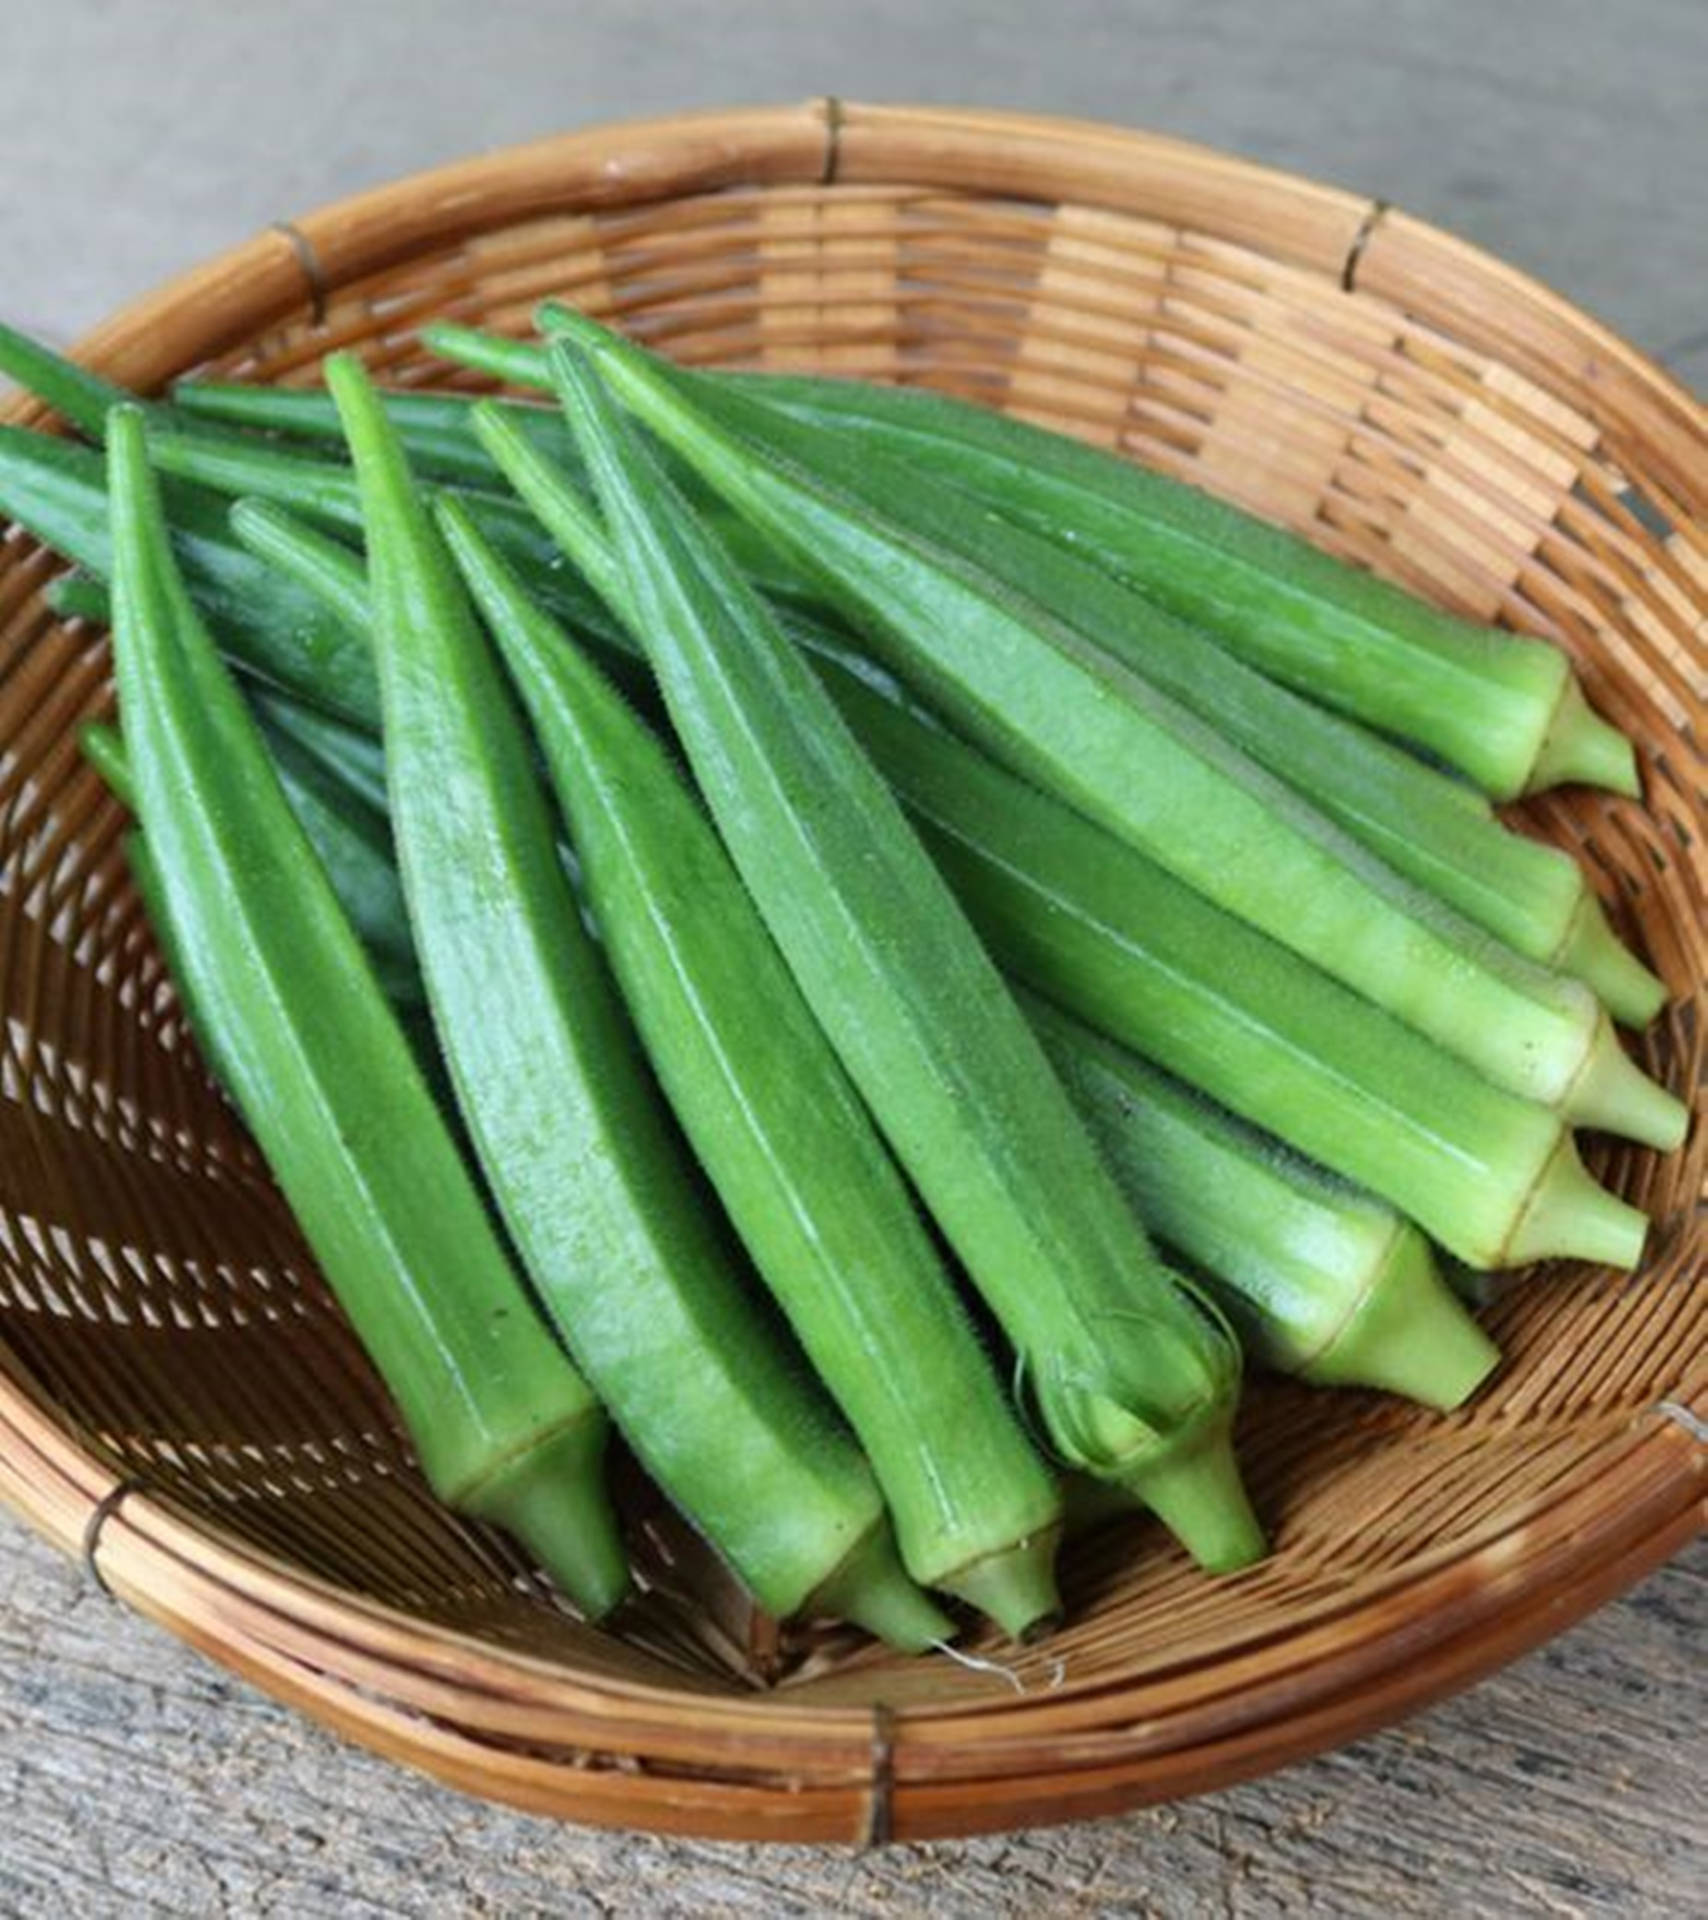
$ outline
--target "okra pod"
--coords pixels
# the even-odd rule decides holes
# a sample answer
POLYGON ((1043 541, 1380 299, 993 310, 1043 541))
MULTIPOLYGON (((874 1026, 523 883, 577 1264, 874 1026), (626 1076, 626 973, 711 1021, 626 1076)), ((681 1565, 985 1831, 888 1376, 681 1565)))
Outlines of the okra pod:
POLYGON ((327 1278, 396 1402, 430 1484, 448 1504, 513 1531, 591 1615, 603 1615, 622 1595, 628 1573, 602 1482, 605 1416, 539 1317, 508 1259, 367 961, 273 775, 258 733, 196 612, 172 554, 138 411, 117 409, 110 427, 115 668, 137 803, 192 1010, 210 1027, 220 1068, 327 1278))
POLYGON ((967 911, 1001 963, 1042 995, 1328 1168, 1382 1196, 1469 1264, 1494 1268, 1558 1254, 1635 1265, 1647 1220, 1590 1179, 1557 1115, 1490 1084, 1445 1050, 1186 887, 1153 862, 859 679, 821 668, 874 760, 909 809, 967 911))
MULTIPOLYGON (((344 439, 334 403, 324 389, 194 380, 178 383, 173 396, 178 411, 197 420, 297 438, 341 453, 344 439)), ((475 397, 456 393, 386 390, 383 395, 385 409, 414 471, 430 478, 463 486, 492 487, 503 478, 472 432, 469 417, 475 397)), ((573 437, 555 406, 522 402, 507 409, 547 456, 572 469, 580 467, 573 437)))
POLYGON ((974 494, 1006 518, 1063 540, 1167 609, 1210 629, 1255 666, 1374 727, 1417 742, 1500 800, 1572 780, 1634 796, 1640 789, 1632 745, 1589 707, 1566 654, 1552 644, 1460 619, 1202 491, 1056 433, 942 396, 837 383, 763 380, 768 398, 861 449, 882 445, 909 463, 920 477, 974 494))
MULTIPOLYGON (((1386 1197, 1476 1266, 1561 1251, 1631 1260, 1642 1225, 1633 1211, 1607 1199, 1588 1241, 1541 1188, 1575 1189, 1569 1146, 1536 1195, 1536 1219, 1514 1240, 1524 1203, 1522 1166, 1509 1181, 1502 1174, 1502 1115, 1531 1127, 1527 1103, 1503 1101, 1457 1063, 1278 948, 1216 913, 1070 810, 1042 802, 1025 785, 838 662, 821 644, 814 662, 865 750, 921 822, 936 821, 939 850, 960 835, 970 849, 965 858, 1018 922, 1031 912, 1059 935, 1052 955, 1036 961, 1038 985, 1265 1128, 1386 1197), (1342 1140, 1305 1118, 1311 1102, 1348 1101, 1347 1136, 1342 1140), (1081 880, 1112 871, 1105 894, 1129 902, 1106 927, 1081 880), (1168 923, 1183 910, 1199 938, 1155 944, 1168 923), (1434 1089, 1419 1117, 1403 1114, 1413 1086, 1434 1089), (1382 1132, 1388 1108, 1400 1109, 1391 1146, 1382 1132), (1286 1016, 1272 1034, 1262 1031, 1271 1010, 1286 1016), (1277 975, 1262 992, 1255 985, 1266 967, 1277 975), (1195 1018, 1208 1022, 1195 1042, 1188 1037, 1195 1018), (1057 986, 1064 971, 1078 982, 1070 991, 1057 986), (952 790, 964 781, 969 792, 958 806, 952 790), (1067 930, 1083 921, 1089 931, 1071 940, 1067 930)), ((608 555, 574 492, 564 490, 552 508, 597 589, 614 592, 608 555)), ((509 460, 518 460, 518 445, 499 419, 484 423, 509 460)), ((544 505, 550 469, 516 469, 544 505)), ((279 517, 280 544, 316 540, 279 517)), ((987 937, 1002 908, 985 906, 987 937)))
POLYGON ((43 591, 44 604, 60 619, 80 618, 102 626, 110 623, 111 599, 107 587, 93 575, 80 567, 74 567, 68 571, 55 576, 43 591))
MULTIPOLYGON (((1588 706, 1566 654, 1548 643, 1462 620, 1194 487, 1057 433, 933 392, 798 375, 700 375, 700 379, 751 388, 809 425, 827 429, 856 461, 879 449, 896 455, 921 479, 975 496, 1004 518, 1073 547, 1165 608, 1214 632, 1255 666, 1379 730, 1414 741, 1460 770, 1497 800, 1577 779, 1635 796, 1640 790, 1631 744, 1588 706)), ((543 348, 440 322, 422 331, 433 350, 515 384, 550 386, 543 348)), ((536 316, 547 331, 575 330, 583 317, 551 301, 536 316)))
MULTIPOLYGON (((312 738, 321 715, 288 702, 252 699, 264 743, 290 808, 321 864, 338 901, 368 955, 385 998, 407 1023, 421 1008, 424 999, 390 840, 383 786, 377 806, 361 789, 362 772, 374 749, 372 738, 343 727, 320 753, 300 742, 299 732, 312 738)), ((79 735, 84 754, 112 790, 130 806, 134 789, 124 745, 112 729, 90 724, 79 735)), ((148 887, 138 881, 147 906, 148 887)))
POLYGON ((1582 978, 1628 1025, 1647 1025, 1665 1001, 1666 988, 1617 940, 1575 859, 1505 828, 1475 789, 1260 673, 1211 639, 1160 609, 1070 547, 1002 517, 986 498, 956 493, 878 449, 851 460, 838 436, 753 402, 763 385, 732 389, 699 377, 691 391, 711 416, 848 494, 863 507, 905 524, 910 533, 960 557, 1009 590, 1033 600, 1188 710, 1315 805, 1382 862, 1524 956, 1582 978))
MULTIPOLYGON (((377 717, 377 695, 369 651, 311 595, 280 579, 243 549, 227 527, 225 503, 197 489, 169 484, 161 489, 170 516, 172 549, 201 615, 211 624, 226 654, 252 675, 285 688, 306 701, 372 725, 377 717)), ((21 525, 50 548, 104 582, 112 577, 106 471, 98 452, 46 435, 0 426, 0 513, 21 525)))

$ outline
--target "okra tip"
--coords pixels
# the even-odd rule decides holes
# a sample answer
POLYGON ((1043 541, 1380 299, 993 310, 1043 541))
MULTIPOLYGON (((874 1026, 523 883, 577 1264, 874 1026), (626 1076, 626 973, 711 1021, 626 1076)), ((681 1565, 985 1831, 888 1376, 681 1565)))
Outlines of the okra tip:
POLYGON ((1316 1384, 1366 1387, 1396 1394, 1446 1412, 1462 1404, 1499 1364, 1500 1352, 1444 1281, 1424 1237, 1408 1225, 1395 1234, 1386 1257, 1363 1301, 1330 1343, 1306 1368, 1303 1377, 1316 1384))
POLYGON ((1583 783, 1634 798, 1641 798, 1641 784, 1635 753, 1629 740, 1590 707, 1574 674, 1566 672, 1551 720, 1531 767, 1524 790, 1535 792, 1566 783, 1583 783))
POLYGON ((1062 1609, 1053 1569, 1062 1529, 1056 1524, 998 1552, 985 1555, 954 1574, 935 1582, 944 1590, 990 1617, 1013 1639, 1023 1642, 1040 1637, 1059 1621, 1062 1609))
POLYGON ((1582 1164, 1570 1134, 1565 1132, 1540 1172, 1505 1244, 1487 1265, 1510 1268, 1546 1258, 1582 1259, 1631 1270, 1640 1262, 1649 1222, 1645 1214, 1601 1187, 1582 1164))
POLYGON ((1157 1515, 1205 1571, 1216 1574, 1237 1571, 1263 1558, 1268 1550, 1265 1535, 1249 1503, 1232 1444, 1231 1423, 1225 1410, 1220 1410, 1179 1435, 1153 1458, 1127 1470, 1119 1479, 1157 1515))
POLYGON ((117 730, 106 722, 87 722, 79 729, 78 740, 82 755, 115 797, 126 806, 134 809, 134 792, 129 759, 117 730))
POLYGON ((630 1568, 602 1471, 607 1422, 595 1411, 567 1422, 548 1439, 514 1455, 506 1465, 453 1503, 504 1530, 522 1544, 591 1622, 605 1619, 629 1593, 630 1568))
POLYGON ((1583 1065, 1562 1102, 1561 1113, 1577 1125, 1618 1134, 1666 1153, 1681 1145, 1689 1126, 1689 1110, 1686 1104, 1641 1070, 1625 1053, 1609 1022, 1602 1018, 1583 1065))
POLYGON ((1553 957, 1553 965, 1588 984, 1618 1023, 1637 1030, 1646 1026, 1660 1013, 1669 996, 1667 986, 1617 936, 1599 899, 1586 888, 1553 957))
POLYGON ((885 1519, 863 1535, 843 1561, 802 1606, 803 1614, 838 1618, 859 1626, 899 1651, 919 1654, 954 1638, 956 1627, 905 1572, 889 1522, 885 1519))

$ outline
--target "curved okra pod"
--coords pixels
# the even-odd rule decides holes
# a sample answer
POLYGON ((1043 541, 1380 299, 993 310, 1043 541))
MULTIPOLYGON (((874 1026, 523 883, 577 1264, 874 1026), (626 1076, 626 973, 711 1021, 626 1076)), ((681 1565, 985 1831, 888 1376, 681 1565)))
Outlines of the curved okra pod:
POLYGON ((605 1614, 622 1595, 628 1573, 601 1478, 606 1418, 543 1323, 498 1241, 481 1200, 360 947, 272 772, 258 733, 197 615, 172 558, 139 413, 117 409, 110 430, 115 666, 136 801, 194 1018, 207 1024, 223 1079, 267 1158, 319 1264, 396 1402, 430 1483, 448 1504, 515 1532, 591 1615, 605 1614))
POLYGON ((598 950, 582 927, 522 720, 360 362, 334 355, 326 369, 350 441, 365 519, 374 646, 379 660, 392 823, 423 976, 460 1107, 500 1212, 548 1310, 643 1464, 774 1614, 834 1610, 904 1647, 924 1648, 950 1628, 902 1571, 877 1486, 851 1438, 739 1278, 668 1121, 598 950))

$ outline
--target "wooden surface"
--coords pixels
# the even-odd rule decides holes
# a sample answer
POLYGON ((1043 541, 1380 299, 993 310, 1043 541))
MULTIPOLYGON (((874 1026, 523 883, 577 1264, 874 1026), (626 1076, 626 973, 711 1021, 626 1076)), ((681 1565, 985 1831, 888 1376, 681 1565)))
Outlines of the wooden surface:
POLYGON ((119 1609, 69 1564, 0 1520, 0 1914, 24 1920, 155 1914, 296 1920, 627 1915, 1170 1915, 1571 1915, 1699 1913, 1708 1828, 1702 1792, 1702 1649, 1708 1638, 1708 1542, 1681 1557, 1623 1600, 1480 1688, 1389 1732, 1271 1779, 1178 1806, 1066 1829, 877 1853, 722 1846, 593 1833, 476 1805, 341 1745, 119 1609))
MULTIPOLYGON (((15 268, 0 296, 4 316, 66 341, 151 281, 284 215, 454 154, 608 116, 823 93, 1020 105, 1171 130, 1395 200, 1537 273, 1702 384, 1708 377, 1708 179, 1700 105, 1708 26, 1703 0, 1322 1, 1282 9, 1247 0, 1059 0, 1047 19, 1015 0, 920 9, 914 0, 832 9, 825 0, 686 0, 650 20, 636 0, 524 0, 462 12, 384 0, 357 10, 318 0, 287 9, 180 5, 194 31, 162 32, 160 0, 64 0, 16 12, 0 77, 0 252, 15 268)), ((66 1563, 0 1517, 0 1916, 295 1916, 679 1914, 1688 1914, 1702 1911, 1708 1860, 1700 1808, 1708 1549, 1699 1548, 1538 1655, 1410 1724, 1274 1779, 1180 1807, 1055 1832, 867 1856, 668 1843, 561 1828, 467 1803, 341 1746, 113 1606, 66 1563)))

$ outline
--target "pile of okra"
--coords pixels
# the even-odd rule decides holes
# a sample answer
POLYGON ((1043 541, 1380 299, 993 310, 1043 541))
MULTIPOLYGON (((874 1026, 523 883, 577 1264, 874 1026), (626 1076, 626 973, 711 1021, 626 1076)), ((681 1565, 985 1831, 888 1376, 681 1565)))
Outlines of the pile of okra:
POLYGON ((550 303, 526 343, 439 325, 428 346, 528 398, 379 392, 353 356, 332 355, 313 390, 193 382, 146 403, 12 334, 0 362, 83 438, 0 428, 0 509, 74 564, 51 590, 60 612, 109 622, 120 728, 86 727, 84 750, 133 815, 128 860, 202 1053, 262 1150, 444 1502, 512 1533, 590 1619, 613 1615, 632 1579, 603 1474, 610 1427, 769 1613, 846 1618, 906 1650, 944 1643, 974 1613, 1021 1637, 1055 1620, 1063 1514, 1149 1509, 1209 1573, 1231 1573, 1264 1553, 1230 1440, 1246 1365, 1457 1406, 1500 1358, 1460 1297, 1486 1272, 1557 1256, 1634 1266, 1646 1221, 1585 1171, 1575 1125, 1674 1148, 1686 1111, 1628 1058, 1612 1028, 1651 1021, 1666 990, 1616 935, 1571 857, 1505 826, 1490 805, 1567 780, 1638 793, 1631 746, 1590 709, 1558 648, 1453 618, 1221 503, 1109 453, 942 396, 802 376, 687 372, 550 303))

